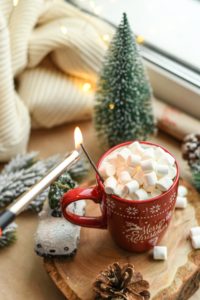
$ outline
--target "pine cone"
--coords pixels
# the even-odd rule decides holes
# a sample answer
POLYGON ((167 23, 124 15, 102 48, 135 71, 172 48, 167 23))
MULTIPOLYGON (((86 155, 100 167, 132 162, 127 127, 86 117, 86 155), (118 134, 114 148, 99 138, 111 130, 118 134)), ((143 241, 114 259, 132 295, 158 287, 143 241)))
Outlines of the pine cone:
POLYGON ((124 300, 146 300, 150 299, 150 294, 148 290, 149 288, 149 283, 143 279, 142 274, 136 271, 133 265, 127 263, 122 266, 120 266, 118 262, 113 264, 107 267, 107 269, 99 274, 96 280, 93 285, 93 289, 96 294, 96 300, 102 300, 106 299, 109 300, 113 299, 124 300))
POLYGON ((182 155, 185 160, 187 160, 189 165, 191 166, 196 163, 196 162, 200 160, 200 134, 188 134, 184 139, 182 147, 182 155))

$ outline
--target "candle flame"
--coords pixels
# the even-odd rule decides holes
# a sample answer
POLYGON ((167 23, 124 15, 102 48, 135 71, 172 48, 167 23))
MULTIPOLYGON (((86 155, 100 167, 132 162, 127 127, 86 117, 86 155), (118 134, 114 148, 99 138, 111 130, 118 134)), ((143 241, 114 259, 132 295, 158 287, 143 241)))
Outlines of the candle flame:
POLYGON ((76 127, 74 131, 74 135, 75 147, 77 149, 79 149, 80 145, 81 143, 82 145, 83 139, 82 134, 80 128, 78 127, 76 127))

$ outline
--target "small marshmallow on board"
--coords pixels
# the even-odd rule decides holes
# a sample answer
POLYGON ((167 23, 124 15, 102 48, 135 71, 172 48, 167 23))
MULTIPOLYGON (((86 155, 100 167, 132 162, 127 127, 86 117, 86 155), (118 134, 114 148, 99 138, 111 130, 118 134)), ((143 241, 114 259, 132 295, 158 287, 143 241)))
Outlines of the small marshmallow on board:
POLYGON ((165 246, 154 246, 153 251, 153 256, 154 260, 166 260, 167 258, 167 247, 165 246))
POLYGON ((195 226, 197 227, 192 227, 190 230, 190 236, 191 238, 195 236, 200 236, 200 226, 195 226))
POLYGON ((177 196, 176 201, 175 208, 186 208, 187 206, 187 198, 185 197, 177 196))
POLYGON ((179 196, 184 197, 187 195, 188 191, 188 190, 185 186, 181 185, 179 185, 178 190, 178 194, 179 196))

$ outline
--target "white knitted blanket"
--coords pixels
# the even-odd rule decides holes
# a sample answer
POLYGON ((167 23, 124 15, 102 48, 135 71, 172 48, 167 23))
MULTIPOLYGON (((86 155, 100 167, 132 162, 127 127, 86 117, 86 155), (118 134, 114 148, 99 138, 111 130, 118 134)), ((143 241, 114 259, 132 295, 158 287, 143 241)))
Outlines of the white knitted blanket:
POLYGON ((99 70, 108 43, 101 38, 107 34, 112 35, 113 29, 107 24, 99 19, 82 12, 62 0, 0 0, 0 7, 0 131, 0 161, 5 161, 17 153, 26 151, 31 125, 35 127, 51 127, 62 123, 90 118, 92 111, 92 103, 93 93, 85 92, 81 87, 87 81, 94 84, 96 80, 96 75, 99 70))

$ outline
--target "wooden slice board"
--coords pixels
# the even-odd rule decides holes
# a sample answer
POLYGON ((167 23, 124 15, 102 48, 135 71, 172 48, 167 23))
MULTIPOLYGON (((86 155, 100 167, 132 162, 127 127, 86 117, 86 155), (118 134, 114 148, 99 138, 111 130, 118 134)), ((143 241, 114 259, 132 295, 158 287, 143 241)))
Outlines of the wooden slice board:
MULTIPOLYGON (((80 242, 77 253, 72 259, 44 259, 44 265, 46 270, 59 289, 61 290, 68 300, 91 300, 95 298, 92 289, 92 285, 98 273, 112 263, 116 261, 122 263, 128 262, 134 264, 137 270, 143 274, 144 279, 148 280, 150 284, 151 300, 186 300, 198 289, 200 277, 200 250, 193 250, 188 235, 190 227, 197 226, 200 222, 200 196, 188 182, 182 182, 189 190, 188 198, 189 203, 186 209, 176 209, 172 220, 168 230, 160 245, 166 245, 168 249, 168 261, 153 261, 151 251, 143 254, 136 254, 127 252, 116 246, 106 230, 82 228, 80 242)), ((98 214, 97 204, 89 203, 87 207, 87 214, 90 215, 98 214)))

